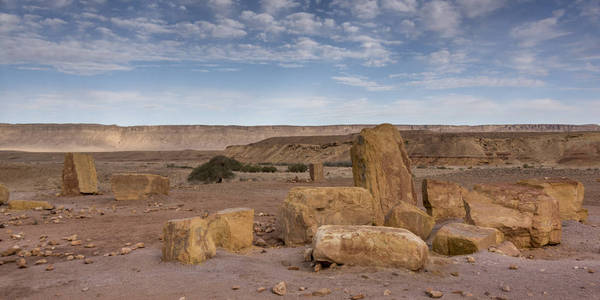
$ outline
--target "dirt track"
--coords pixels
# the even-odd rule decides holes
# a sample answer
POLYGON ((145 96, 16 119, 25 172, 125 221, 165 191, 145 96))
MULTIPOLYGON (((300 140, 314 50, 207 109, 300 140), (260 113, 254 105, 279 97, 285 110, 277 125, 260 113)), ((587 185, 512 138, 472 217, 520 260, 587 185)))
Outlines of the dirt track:
MULTIPOLYGON (((452 291, 471 292, 477 300, 500 296, 511 299, 600 299, 600 181, 600 169, 519 169, 515 168, 435 169, 414 169, 417 179, 432 177, 456 181, 468 186, 478 182, 513 181, 523 178, 550 176, 566 176, 583 182, 586 189, 585 206, 590 212, 589 223, 564 222, 562 245, 523 252, 525 256, 532 254, 535 259, 515 258, 484 252, 474 255, 476 263, 468 264, 463 256, 448 258, 434 256, 426 270, 415 273, 403 270, 347 267, 313 273, 308 264, 301 261, 303 248, 280 248, 274 233, 263 237, 270 245, 263 254, 260 247, 243 254, 233 254, 219 250, 216 257, 199 266, 188 266, 160 261, 161 242, 159 238, 162 226, 168 219, 189 217, 230 207, 246 206, 255 209, 257 222, 273 223, 279 205, 291 187, 313 183, 286 183, 297 174, 281 172, 273 174, 239 174, 238 178, 226 183, 192 186, 184 180, 190 170, 180 166, 193 166, 210 156, 189 159, 175 153, 162 154, 159 158, 149 154, 140 159, 127 161, 118 155, 98 156, 96 162, 102 195, 74 197, 55 197, 59 190, 62 155, 32 157, 23 156, 9 160, 4 152, 0 157, 0 180, 10 188, 12 199, 41 199, 72 210, 70 214, 64 211, 53 214, 46 211, 10 212, 0 213, 0 223, 8 225, 0 230, 0 251, 17 244, 26 249, 35 248, 41 235, 60 242, 52 252, 82 254, 94 261, 85 265, 82 260, 51 256, 46 258, 56 269, 45 272, 46 265, 33 265, 39 257, 27 257, 28 269, 18 269, 12 261, 0 266, 0 299, 44 299, 51 298, 76 299, 90 298, 107 299, 250 299, 280 298, 269 291, 258 293, 256 289, 262 286, 269 288, 281 280, 288 283, 288 298, 295 299, 321 288, 332 289, 329 299, 348 299, 350 295, 363 294, 369 299, 405 299, 426 298, 424 292, 427 287, 442 291, 445 299, 463 299, 452 291), (111 173, 124 171, 149 172, 170 176, 172 189, 170 196, 135 202, 116 202, 112 196, 107 181, 111 173), (104 257, 106 253, 117 251, 127 243, 145 242, 145 247, 126 255, 104 257), (96 247, 71 246, 61 238, 76 233, 84 244, 94 243, 96 247), (26 215, 19 226, 10 224, 12 217, 26 215), (63 215, 60 224, 45 224, 50 218, 63 215), (25 239, 12 240, 10 235, 23 232, 25 239), (519 270, 508 270, 510 264, 518 264, 519 270), (300 270, 287 270, 288 265, 298 266, 300 270), (501 291, 503 285, 510 286, 510 292, 501 291), (386 288, 391 291, 391 296, 382 296, 386 288), (231 290, 234 285, 240 286, 240 290, 231 290)), ((325 168, 328 180, 319 186, 352 185, 350 168, 325 168)), ((306 173, 299 176, 302 180, 308 177, 306 173)))

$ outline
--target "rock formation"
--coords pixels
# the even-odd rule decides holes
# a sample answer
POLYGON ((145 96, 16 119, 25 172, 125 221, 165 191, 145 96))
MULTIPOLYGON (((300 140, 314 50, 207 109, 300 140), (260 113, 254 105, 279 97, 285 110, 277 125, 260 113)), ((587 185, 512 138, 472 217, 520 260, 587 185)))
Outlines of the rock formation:
POLYGON ((323 168, 323 164, 321 163, 313 163, 309 164, 309 171, 310 177, 313 182, 320 182, 324 180, 323 168))
POLYGON ((506 239, 512 242, 519 248, 528 247, 539 247, 549 244, 556 244, 561 242, 561 222, 559 212, 558 201, 545 193, 542 189, 516 184, 499 184, 483 184, 475 185, 472 191, 465 196, 466 219, 468 223, 479 226, 496 228, 503 232, 506 239))
POLYGON ((404 202, 400 202, 389 211, 385 218, 384 225, 390 227, 403 228, 408 230, 417 235, 423 239, 427 239, 435 225, 435 219, 414 205, 404 202))
POLYGON ((372 193, 375 201, 375 221, 377 225, 382 225, 386 214, 397 204, 401 201, 416 205, 417 198, 414 188, 413 179, 410 167, 410 160, 404 148, 404 142, 398 130, 390 124, 383 124, 371 129, 363 129, 354 141, 351 149, 352 167, 354 182, 355 186, 366 188, 372 193))
POLYGON ((115 200, 138 200, 145 199, 149 196, 159 194, 168 195, 169 189, 169 178, 152 174, 114 174, 111 178, 111 188, 115 196, 115 200))
POLYGON ((480 227, 472 225, 460 223, 451 223, 445 225, 438 230, 432 244, 432 250, 440 254, 447 255, 462 255, 469 254, 488 249, 490 246, 499 244, 503 241, 504 237, 503 233, 494 228, 484 227, 480 227))
POLYGON ((215 215, 216 222, 212 226, 210 233, 212 235, 212 239, 215 243, 216 247, 220 247, 233 252, 239 251, 252 246, 253 236, 254 210, 249 208, 232 208, 219 211, 215 215))
POLYGON ((7 203, 9 200, 9 191, 7 187, 2 184, 0 184, 0 205, 7 203))
POLYGON ((540 178, 538 179, 531 179, 519 181, 519 184, 542 188, 548 195, 558 200, 559 206, 560 216, 562 220, 566 220, 587 221, 587 209, 582 208, 584 196, 584 188, 583 184, 577 181, 566 178, 540 178))
POLYGON ((372 225, 374 221, 374 203, 372 195, 365 189, 354 187, 297 187, 290 190, 280 209, 277 228, 281 229, 281 237, 286 245, 299 245, 311 242, 318 227, 322 225, 372 225))
POLYGON ((428 214, 434 217, 436 221, 440 220, 465 217, 464 197, 468 192, 468 190, 455 183, 430 179, 424 179, 422 183, 422 188, 423 204, 426 209, 428 214))
POLYGON ((97 182, 97 177, 94 159, 90 154, 76 153, 66 153, 64 163, 62 178, 63 182, 62 189, 62 195, 69 196, 73 196, 81 194, 94 194, 98 193, 97 182))
POLYGON ((15 210, 20 210, 41 209, 52 209, 55 207, 46 201, 23 200, 12 200, 8 202, 9 208, 15 210))
POLYGON ((406 268, 412 270, 421 269, 426 263, 429 251, 426 243, 417 236, 407 230, 399 228, 347 225, 323 225, 317 231, 313 240, 313 256, 315 261, 354 265, 399 268, 406 268))

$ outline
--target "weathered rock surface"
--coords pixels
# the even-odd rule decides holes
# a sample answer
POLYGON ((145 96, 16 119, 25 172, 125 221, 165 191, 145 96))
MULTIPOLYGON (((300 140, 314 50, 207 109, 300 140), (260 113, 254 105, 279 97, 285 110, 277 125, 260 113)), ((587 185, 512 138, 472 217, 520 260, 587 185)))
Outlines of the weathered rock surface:
POLYGON ((0 205, 7 203, 9 200, 9 191, 7 187, 0 183, 0 205))
POLYGON ((512 242, 508 241, 505 241, 499 244, 488 248, 490 252, 498 253, 504 255, 510 256, 517 257, 521 255, 521 253, 518 249, 512 242))
POLYGON ((209 230, 209 224, 213 219, 204 219, 200 217, 193 217, 193 218, 169 220, 163 228, 163 238, 162 261, 178 261, 187 264, 198 264, 212 257, 216 254, 216 247, 209 230))
POLYGON ((323 164, 321 163, 313 163, 309 164, 309 171, 310 177, 313 182, 320 182, 324 180, 323 168, 323 164))
POLYGON ((466 219, 469 224, 485 227, 490 227, 498 229, 504 233, 506 239, 512 242, 519 248, 528 247, 539 247, 549 244, 555 244, 560 243, 562 230, 558 204, 557 200, 547 195, 542 189, 516 184, 483 184, 475 185, 472 191, 465 196, 466 219))
POLYGON ((410 165, 410 160, 404 147, 404 142, 398 130, 390 124, 383 124, 371 129, 364 128, 354 141, 351 150, 352 165, 354 185, 368 189, 373 195, 375 202, 375 219, 377 225, 383 225, 385 216, 391 208, 400 202, 405 202, 415 205, 417 200, 410 165))
POLYGON ((460 223, 451 223, 445 225, 438 230, 432 244, 432 250, 440 254, 447 255, 462 255, 469 254, 488 249, 488 247, 502 242, 504 238, 504 234, 495 228, 483 227, 460 223))
POLYGON ((384 225, 389 227, 402 228, 406 229, 417 235, 423 239, 427 239, 435 225, 435 219, 414 205, 404 202, 400 202, 389 211, 385 218, 384 225))
POLYGON ((349 225, 323 225, 317 231, 313 240, 313 256, 316 261, 326 261, 338 264, 342 264, 399 268, 406 268, 412 270, 417 270, 422 268, 427 260, 428 254, 428 248, 425 242, 417 236, 407 230, 399 228, 349 225))
POLYGON ((97 181, 97 177, 94 159, 90 154, 76 153, 66 153, 64 163, 62 178, 63 182, 62 189, 62 195, 68 195, 72 196, 82 194, 94 194, 98 193, 97 181))
POLYGON ((461 186, 455 183, 430 179, 424 179, 422 183, 422 188, 423 204, 426 209, 428 214, 432 216, 437 220, 441 220, 455 218, 464 218, 466 214, 463 201, 464 197, 468 192, 468 190, 461 186))
POLYGON ((318 227, 322 225, 372 225, 374 221, 374 203, 372 195, 366 189, 355 187, 297 187, 290 190, 280 209, 278 220, 278 227, 281 231, 281 237, 287 245, 299 245, 311 242, 318 227))
POLYGON ((238 251, 252 246, 253 236, 254 210, 247 208, 233 208, 224 210, 218 212, 205 218, 200 217, 196 217, 184 219, 169 220, 163 228, 163 247, 162 252, 164 261, 179 261, 188 264, 198 264, 212 257, 216 254, 216 248, 219 247, 229 251, 238 251))
POLYGON ((12 200, 8 202, 9 208, 15 210, 27 210, 39 208, 44 209, 52 209, 55 207, 46 201, 23 200, 12 200))
POLYGON ((582 208, 584 196, 584 188, 583 184, 577 181, 566 178, 539 178, 537 179, 529 179, 520 181, 519 184, 542 188, 548 195, 558 200, 559 206, 560 216, 562 220, 567 220, 586 221, 587 219, 588 213, 586 209, 582 208))
POLYGON ((149 196, 159 194, 168 195, 169 189, 169 178, 152 174, 127 174, 114 174, 111 178, 111 188, 115 196, 115 200, 138 200, 145 199, 149 196))

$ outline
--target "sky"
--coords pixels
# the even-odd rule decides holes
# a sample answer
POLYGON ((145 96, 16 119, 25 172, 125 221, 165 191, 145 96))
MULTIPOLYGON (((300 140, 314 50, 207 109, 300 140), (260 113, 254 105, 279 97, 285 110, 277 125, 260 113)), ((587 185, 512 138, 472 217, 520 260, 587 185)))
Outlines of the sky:
POLYGON ((397 124, 492 124, 537 123, 598 124, 600 114, 600 0, 345 0, 145 0, 0 0, 0 123, 95 123, 124 125, 195 124, 226 125, 286 125, 371 124, 387 122, 397 124))

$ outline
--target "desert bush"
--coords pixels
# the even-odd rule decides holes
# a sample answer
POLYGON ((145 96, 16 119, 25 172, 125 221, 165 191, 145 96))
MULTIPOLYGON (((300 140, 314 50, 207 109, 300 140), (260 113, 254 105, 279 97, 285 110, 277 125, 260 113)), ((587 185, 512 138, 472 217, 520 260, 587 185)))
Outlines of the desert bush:
POLYGON ((277 168, 273 166, 263 166, 261 170, 261 172, 266 173, 273 173, 277 172, 277 168))
POLYGON ((261 167, 256 165, 246 164, 247 165, 243 165, 239 171, 247 173, 256 173, 261 172, 262 168, 261 167))
POLYGON ((234 175, 232 171, 241 169, 243 165, 236 160, 223 156, 214 156, 210 161, 199 166, 193 169, 188 177, 188 181, 193 182, 199 182, 201 181, 206 183, 215 182, 220 182, 224 179, 232 178, 234 175))
POLYGON ((333 167, 352 167, 352 162, 350 161, 340 161, 336 162, 324 162, 323 164, 324 166, 333 167))
POLYGON ((308 170, 308 166, 302 163, 295 163, 297 164, 292 164, 288 166, 287 170, 290 172, 298 173, 305 172, 308 170))

